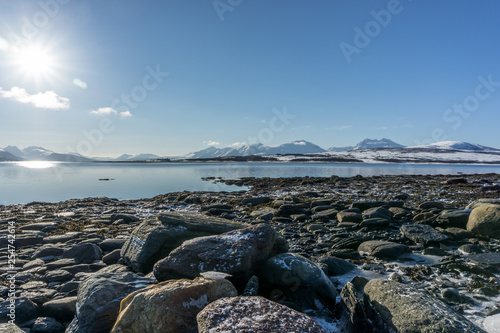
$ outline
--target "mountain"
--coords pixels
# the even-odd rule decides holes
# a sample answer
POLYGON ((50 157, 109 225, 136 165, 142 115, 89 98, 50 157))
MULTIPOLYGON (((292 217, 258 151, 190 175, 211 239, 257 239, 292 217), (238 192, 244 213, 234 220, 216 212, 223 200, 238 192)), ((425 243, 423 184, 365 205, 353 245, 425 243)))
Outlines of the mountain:
POLYGON ((23 159, 3 149, 0 149, 0 160, 1 162, 12 161, 20 161, 23 159))
POLYGON ((284 144, 274 147, 267 146, 260 144, 244 145, 238 148, 224 147, 225 148, 209 147, 199 151, 188 154, 186 157, 191 159, 202 158, 210 158, 230 156, 240 156, 263 155, 275 155, 279 154, 283 155, 290 154, 309 154, 325 152, 324 149, 310 142, 303 140, 298 140, 293 142, 284 144))
POLYGON ((71 154, 64 154, 56 153, 50 150, 37 146, 30 146, 21 150, 15 146, 8 146, 3 150, 17 157, 17 160, 34 160, 51 161, 74 162, 88 162, 93 161, 88 158, 81 155, 71 154))
POLYGON ((408 147, 409 148, 431 149, 454 150, 477 151, 500 151, 500 149, 498 149, 471 143, 458 141, 443 141, 427 145, 408 147))
POLYGON ((366 139, 358 143, 352 150, 377 149, 375 148, 402 148, 406 146, 404 146, 394 142, 391 140, 384 138, 380 139, 382 140, 374 139, 366 139))
POLYGON ((115 159, 117 161, 144 161, 149 160, 160 159, 161 157, 157 155, 145 153, 146 154, 140 154, 134 155, 124 154, 115 159))
POLYGON ((348 146, 344 147, 331 147, 326 151, 333 152, 342 152, 349 151, 354 149, 354 146, 348 146))

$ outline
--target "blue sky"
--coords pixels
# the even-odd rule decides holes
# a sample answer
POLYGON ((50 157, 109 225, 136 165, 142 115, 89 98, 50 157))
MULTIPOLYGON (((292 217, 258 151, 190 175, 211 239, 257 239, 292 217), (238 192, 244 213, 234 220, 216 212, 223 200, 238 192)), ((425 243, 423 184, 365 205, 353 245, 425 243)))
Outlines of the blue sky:
POLYGON ((65 0, 18 1, 0 0, 0 147, 38 145, 60 152, 74 151, 93 156, 111 156, 127 153, 183 154, 213 145, 225 145, 258 142, 273 146, 303 138, 324 147, 353 145, 365 138, 389 138, 406 146, 446 140, 457 140, 499 147, 500 101, 500 39, 500 2, 451 0, 437 2, 429 0, 374 1, 236 0, 205 1, 65 0))

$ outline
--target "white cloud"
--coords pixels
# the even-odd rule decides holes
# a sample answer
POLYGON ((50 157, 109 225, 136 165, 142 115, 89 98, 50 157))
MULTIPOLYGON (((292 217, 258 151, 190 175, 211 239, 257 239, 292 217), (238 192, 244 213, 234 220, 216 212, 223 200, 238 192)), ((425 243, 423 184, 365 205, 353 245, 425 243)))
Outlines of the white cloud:
POLYGON ((36 94, 30 94, 23 88, 17 87, 13 87, 9 90, 3 90, 0 86, 0 97, 11 99, 15 100, 21 103, 30 104, 37 108, 52 109, 69 109, 70 105, 70 101, 68 98, 62 97, 58 95, 53 91, 40 92, 36 94))
POLYGON ((86 89, 87 87, 87 83, 77 78, 73 79, 73 81, 74 85, 79 87, 83 89, 86 89))
POLYGON ((245 143, 247 142, 235 142, 231 144, 228 146, 234 148, 239 148, 247 144, 245 143))
POLYGON ((203 141, 203 143, 209 146, 217 146, 221 144, 222 143, 212 140, 207 140, 203 141))
POLYGON ((354 126, 350 125, 343 125, 345 126, 332 127, 326 128, 326 130, 330 130, 341 131, 350 129, 354 126))
POLYGON ((93 110, 89 113, 96 115, 101 115, 103 116, 108 115, 112 115, 116 116, 117 115, 124 118, 128 117, 132 117, 132 115, 130 111, 119 112, 116 110, 110 107, 105 107, 101 108, 96 109, 98 110, 93 110))
POLYGON ((292 143, 295 145, 301 145, 305 146, 306 144, 306 142, 304 141, 297 141, 292 143))

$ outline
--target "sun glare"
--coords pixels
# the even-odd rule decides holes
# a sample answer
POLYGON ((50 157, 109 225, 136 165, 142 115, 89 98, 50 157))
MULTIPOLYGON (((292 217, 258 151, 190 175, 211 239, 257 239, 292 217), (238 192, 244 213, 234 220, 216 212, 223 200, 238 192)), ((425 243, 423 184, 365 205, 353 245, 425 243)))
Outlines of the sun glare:
POLYGON ((48 76, 53 69, 54 65, 54 59, 47 50, 41 47, 37 46, 31 46, 20 49, 17 55, 16 60, 20 70, 25 74, 23 75, 36 77, 41 76, 48 76))
POLYGON ((54 167, 56 164, 56 163, 48 161, 25 161, 21 162, 16 163, 20 166, 32 169, 42 169, 54 167))

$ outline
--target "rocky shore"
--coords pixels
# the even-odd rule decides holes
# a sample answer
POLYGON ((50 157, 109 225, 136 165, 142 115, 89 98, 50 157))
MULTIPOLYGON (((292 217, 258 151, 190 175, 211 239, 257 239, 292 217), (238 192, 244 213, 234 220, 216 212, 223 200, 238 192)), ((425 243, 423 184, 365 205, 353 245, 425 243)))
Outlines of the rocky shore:
POLYGON ((183 192, 166 194, 147 199, 121 201, 110 198, 75 199, 57 203, 34 202, 23 205, 0 206, 0 332, 67 332, 71 333, 120 332, 498 332, 500 325, 500 174, 450 176, 390 176, 362 177, 205 179, 209 181, 248 187, 244 192, 183 192))

